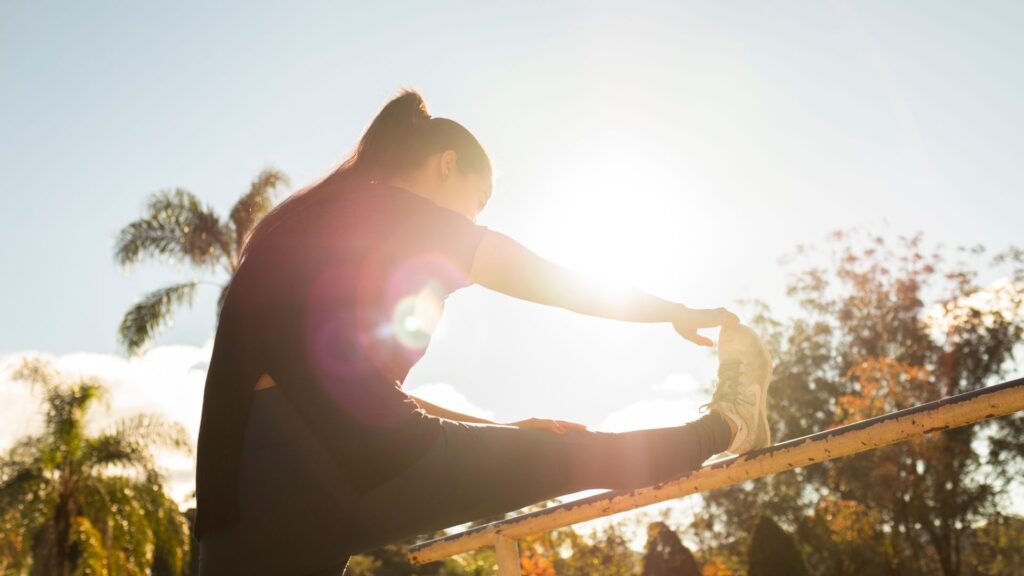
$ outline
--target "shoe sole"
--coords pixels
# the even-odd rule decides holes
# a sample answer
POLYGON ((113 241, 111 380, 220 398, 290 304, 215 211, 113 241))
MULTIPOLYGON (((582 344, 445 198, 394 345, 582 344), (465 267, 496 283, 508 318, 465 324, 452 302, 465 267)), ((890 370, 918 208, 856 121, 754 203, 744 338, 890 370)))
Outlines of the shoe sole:
POLYGON ((773 365, 771 356, 765 344, 751 328, 750 332, 754 337, 758 345, 758 349, 767 368, 767 372, 761 387, 760 403, 758 415, 758 428, 751 451, 772 445, 771 432, 767 420, 767 403, 768 391, 773 378, 773 365))
POLYGON ((738 329, 748 335, 751 340, 767 371, 765 377, 761 383, 761 391, 757 415, 756 429, 749 447, 737 450, 736 454, 740 454, 772 445, 771 433, 767 420, 767 411, 766 404, 768 391, 773 377, 773 368, 771 355, 764 343, 753 329, 748 326, 741 324, 731 329, 738 329))

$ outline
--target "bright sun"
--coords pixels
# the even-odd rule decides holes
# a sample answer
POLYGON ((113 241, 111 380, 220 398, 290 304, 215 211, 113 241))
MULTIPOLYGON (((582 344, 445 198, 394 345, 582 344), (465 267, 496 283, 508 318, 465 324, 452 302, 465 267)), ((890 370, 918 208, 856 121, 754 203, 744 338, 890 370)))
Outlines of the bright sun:
POLYGON ((648 285, 675 286, 687 275, 680 266, 684 257, 702 250, 705 244, 718 240, 716 210, 694 178, 651 142, 584 145, 552 167, 538 192, 544 199, 538 212, 531 214, 530 236, 538 251, 560 263, 602 278, 648 285))

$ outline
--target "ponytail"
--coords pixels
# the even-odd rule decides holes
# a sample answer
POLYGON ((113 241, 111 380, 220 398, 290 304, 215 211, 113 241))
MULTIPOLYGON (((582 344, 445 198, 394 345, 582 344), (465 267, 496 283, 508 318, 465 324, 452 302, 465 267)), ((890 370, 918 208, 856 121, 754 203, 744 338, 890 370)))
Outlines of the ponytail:
POLYGON ((407 88, 387 103, 372 121, 348 158, 322 180, 311 186, 293 194, 269 212, 251 231, 243 247, 240 260, 260 238, 289 218, 319 204, 331 194, 339 193, 338 186, 345 188, 379 182, 391 177, 406 174, 415 170, 432 154, 446 150, 455 150, 458 157, 457 164, 461 171, 491 176, 492 168, 486 152, 474 136, 461 124, 446 118, 433 117, 428 113, 425 101, 417 91, 407 88))
POLYGON ((374 119, 358 143, 354 152, 328 178, 334 178, 351 174, 367 182, 373 182, 385 176, 387 172, 401 172, 409 168, 412 144, 417 138, 431 119, 422 96, 414 90, 405 89, 385 106, 374 119))

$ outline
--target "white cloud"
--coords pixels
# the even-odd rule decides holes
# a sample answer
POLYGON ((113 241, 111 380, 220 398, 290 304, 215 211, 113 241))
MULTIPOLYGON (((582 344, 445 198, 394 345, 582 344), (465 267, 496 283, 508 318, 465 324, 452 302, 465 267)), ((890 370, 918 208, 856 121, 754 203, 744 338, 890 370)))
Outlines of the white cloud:
POLYGON ((610 413, 596 429, 600 431, 611 432, 620 432, 643 429, 676 426, 695 420, 699 417, 698 406, 702 403, 699 399, 689 398, 681 398, 670 400, 649 400, 634 402, 617 411, 610 413))
POLYGON ((657 383, 652 386, 652 390, 660 392, 678 393, 688 395, 695 395, 700 393, 702 386, 693 376, 687 373, 676 372, 671 374, 662 381, 657 383))
POLYGON ((699 417, 698 406, 707 401, 701 391, 702 386, 694 377, 685 373, 673 373, 651 387, 652 391, 668 394, 669 398, 636 401, 616 411, 609 413, 595 430, 610 432, 615 432, 682 425, 699 417))
POLYGON ((432 383, 430 384, 423 384, 411 389, 402 388, 407 393, 431 403, 457 412, 490 420, 494 420, 495 416, 492 411, 484 409, 473 403, 454 387, 445 383, 432 383))

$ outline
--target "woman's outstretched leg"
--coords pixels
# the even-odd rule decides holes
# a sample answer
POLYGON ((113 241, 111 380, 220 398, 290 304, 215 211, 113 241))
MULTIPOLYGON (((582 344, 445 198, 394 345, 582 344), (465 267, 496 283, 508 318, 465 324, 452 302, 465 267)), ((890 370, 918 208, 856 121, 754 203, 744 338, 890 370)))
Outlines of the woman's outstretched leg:
POLYGON ((708 407, 712 413, 693 422, 679 426, 613 433, 567 429, 565 434, 508 426, 471 424, 440 419, 443 433, 431 451, 412 467, 358 500, 376 513, 366 510, 365 532, 378 542, 400 539, 514 510, 551 498, 591 488, 627 489, 649 485, 696 469, 709 457, 723 451, 742 453, 771 445, 765 404, 773 370, 769 350, 751 328, 741 325, 723 328, 720 335, 718 383, 708 407), (736 426, 734 434, 725 417, 736 426))
POLYGON ((623 489, 643 487, 694 470, 711 456, 726 449, 731 441, 731 430, 721 415, 713 412, 695 421, 679 426, 614 433, 568 429, 563 435, 544 430, 464 423, 441 419, 444 431, 434 448, 412 467, 359 499, 369 521, 366 534, 374 534, 367 545, 372 546, 514 510, 555 497, 593 488, 623 489))

